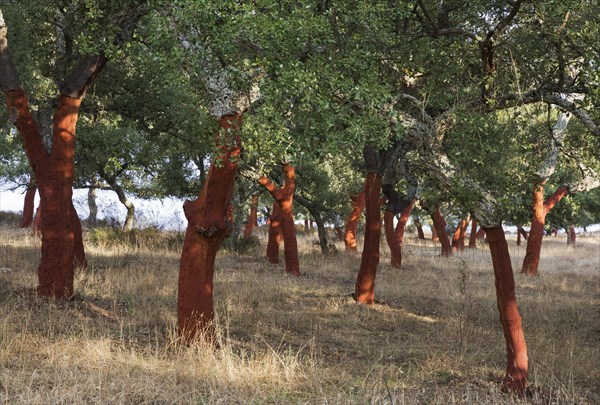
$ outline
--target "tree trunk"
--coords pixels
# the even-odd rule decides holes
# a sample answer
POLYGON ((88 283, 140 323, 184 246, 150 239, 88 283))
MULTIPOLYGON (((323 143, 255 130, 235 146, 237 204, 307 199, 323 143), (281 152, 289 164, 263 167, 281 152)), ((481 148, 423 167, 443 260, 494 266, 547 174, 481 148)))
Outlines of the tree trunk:
POLYGON ((390 263, 393 268, 401 268, 402 254, 401 247, 396 237, 395 230, 393 222, 394 217, 395 217, 394 213, 388 210, 384 210, 384 230, 387 244, 390 250, 390 263))
POLYGON ((571 247, 575 247, 576 240, 576 236, 575 227, 572 225, 571 225, 567 233, 567 244, 571 247))
POLYGON ((521 242, 521 237, 526 240, 528 239, 528 235, 526 231, 520 226, 518 227, 517 228, 517 246, 520 246, 521 242))
POLYGON ((266 255, 269 263, 275 264, 279 264, 280 244, 282 240, 281 227, 280 208, 276 200, 273 205, 272 213, 269 217, 269 227, 267 247, 266 255))
POLYGON ((309 220, 307 219, 304 220, 304 225, 305 231, 306 233, 309 229, 310 230, 309 224, 309 220))
POLYGON ((344 236, 345 247, 347 251, 357 252, 356 234, 359 220, 365 205, 365 193, 363 189, 358 195, 350 197, 352 204, 352 210, 348 218, 346 225, 344 236))
POLYGON ((415 199, 413 199, 411 203, 401 212, 398 222, 395 229, 396 238, 401 247, 403 244, 403 238, 407 222, 415 203, 415 199))
POLYGON ((109 184, 111 188, 117 195, 120 202, 125 206, 126 210, 126 215, 123 226, 123 230, 127 232, 132 230, 133 226, 133 222, 135 217, 135 207, 131 201, 129 200, 121 186, 117 183, 116 179, 112 178, 105 178, 105 181, 109 184))
POLYGON ((468 247, 471 248, 476 248, 477 244, 477 230, 478 224, 477 220, 473 217, 471 221, 471 230, 469 239, 469 243, 468 247))
POLYGON ((452 248, 452 252, 455 253, 459 251, 464 251, 464 241, 466 234, 466 229, 468 225, 468 219, 461 219, 454 233, 451 244, 452 248))
POLYGON ((452 249, 449 238, 445 230, 446 226, 446 222, 443 217, 439 208, 439 205, 436 205, 436 209, 432 215, 433 225, 435 230, 441 244, 441 256, 447 257, 452 255, 452 249))
POLYGON ((97 218, 98 214, 97 197, 97 192, 98 188, 94 184, 89 188, 87 197, 89 211, 89 215, 87 220, 90 227, 95 227, 98 222, 97 218))
POLYGON ((547 214, 556 204, 563 197, 568 193, 568 189, 565 187, 558 188, 553 195, 544 202, 544 183, 539 183, 535 185, 533 193, 533 216, 531 222, 531 228, 529 233, 529 237, 527 241, 526 254, 523 263, 521 273, 533 276, 537 274, 539 263, 545 223, 545 218, 547 214))
POLYGON ((233 192, 241 146, 239 132, 242 122, 242 115, 230 115, 220 118, 220 129, 216 135, 220 151, 212 163, 202 189, 197 199, 184 203, 184 210, 188 223, 181 256, 178 286, 178 333, 183 343, 188 344, 199 338, 203 338, 208 343, 216 345, 216 339, 213 324, 214 315, 213 302, 213 285, 214 263, 221 241, 231 233, 231 224, 228 218, 228 211, 233 192), (222 139, 227 133, 232 139, 222 139))
POLYGON ((325 222, 319 212, 312 212, 311 214, 316 222, 320 248, 323 254, 329 254, 330 252, 328 240, 327 235, 327 231, 325 227, 325 222))
POLYGON ((74 236, 74 265, 83 269, 87 269, 88 265, 83 242, 82 228, 80 220, 77 214, 76 210, 71 201, 71 222, 73 226, 74 236))
POLYGON ((42 211, 41 206, 41 202, 40 204, 36 210, 35 216, 34 217, 32 229, 34 236, 40 237, 40 239, 42 235, 41 222, 41 213, 42 211))
POLYGON ((35 195, 37 190, 37 186, 34 179, 32 178, 29 183, 27 190, 25 194, 24 201, 23 211, 21 223, 19 225, 20 228, 26 228, 32 225, 34 214, 34 207, 35 195))
POLYGON ((421 223, 419 219, 417 218, 413 218, 413 221, 417 230, 417 235, 419 240, 425 240, 425 238, 421 223))
POLYGON ((245 239, 249 238, 252 234, 255 227, 257 223, 257 216, 258 210, 259 196, 257 195, 252 196, 249 217, 244 230, 243 237, 245 239))
POLYGON ((516 392, 520 397, 524 396, 527 383, 528 361, 527 350, 521 320, 516 301, 514 279, 508 248, 502 227, 498 226, 494 228, 485 228, 493 262, 498 309, 501 323, 506 343, 507 357, 507 364, 506 373, 503 379, 502 388, 504 392, 516 392))
POLYGON ((283 236, 284 246, 284 255, 286 272, 295 275, 300 275, 298 253, 296 234, 295 230, 293 212, 293 198, 295 190, 295 169, 290 164, 284 164, 283 169, 285 178, 283 186, 278 189, 267 177, 261 177, 258 182, 265 187, 277 202, 280 208, 281 230, 283 236))
POLYGON ((484 239, 486 235, 485 229, 481 227, 477 232, 476 237, 476 238, 480 239, 484 239))
POLYGON ((379 248, 381 233, 381 215, 380 206, 381 184, 381 177, 375 173, 369 172, 366 179, 364 192, 366 203, 366 214, 365 237, 361 263, 355 287, 355 298, 357 302, 371 305, 374 303, 374 289, 376 273, 379 260, 379 248))

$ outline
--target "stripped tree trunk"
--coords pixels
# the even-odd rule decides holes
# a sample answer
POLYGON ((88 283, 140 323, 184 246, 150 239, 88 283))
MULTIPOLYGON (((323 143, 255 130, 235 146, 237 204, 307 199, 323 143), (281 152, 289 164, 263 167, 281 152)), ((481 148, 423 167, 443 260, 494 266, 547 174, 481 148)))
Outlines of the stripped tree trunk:
POLYGON ((348 218, 346 225, 344 237, 345 247, 347 251, 351 251, 356 252, 357 250, 356 234, 359 220, 365 205, 365 193, 363 189, 358 195, 354 196, 350 196, 352 203, 352 210, 348 218))
POLYGON ((232 227, 228 214, 230 203, 232 197, 241 145, 239 134, 242 121, 242 115, 228 115, 220 118, 220 129, 216 137, 219 147, 219 154, 211 165, 207 178, 197 199, 184 202, 184 210, 188 223, 181 256, 178 289, 178 332, 183 343, 188 344, 201 337, 209 343, 217 345, 213 325, 214 312, 213 305, 213 279, 215 258, 221 242, 231 233, 232 227))
POLYGON ((452 255, 452 247, 448 236, 445 229, 446 227, 446 222, 441 213, 439 208, 439 204, 436 204, 435 210, 432 215, 433 224, 441 244, 441 255, 447 257, 452 255))
POLYGON ((255 227, 257 223, 257 216, 259 199, 259 195, 252 196, 249 217, 244 230, 243 237, 245 239, 249 238, 252 234, 255 227))
POLYGON ((30 227, 33 221, 34 211, 34 207, 35 195, 37 191, 37 186, 34 178, 31 178, 27 190, 25 194, 24 201, 23 211, 21 223, 19 225, 20 228, 25 228, 30 227))
POLYGON ((381 176, 373 172, 369 172, 366 180, 364 189, 366 214, 365 237, 361 263, 355 287, 355 298, 357 302, 365 304, 373 304, 375 300, 374 297, 374 290, 376 273, 379 262, 379 248, 381 233, 381 214, 380 210, 381 176))
POLYGON ((451 244, 452 248, 452 252, 455 253, 459 251, 464 251, 464 241, 466 234, 466 229, 468 225, 468 219, 461 219, 454 233, 451 244))
POLYGON ((478 224, 477 220, 473 217, 471 221, 471 230, 469 239, 469 243, 468 247, 471 248, 476 248, 477 244, 477 230, 478 224))
MULTIPOLYGON (((396 215, 404 211, 409 207, 412 207, 413 199, 402 198, 395 188, 393 184, 386 184, 381 187, 387 199, 388 203, 384 213, 384 226, 386 241, 390 250, 391 256, 391 266, 395 268, 400 268, 402 260, 402 247, 394 228, 393 220, 396 215)), ((404 223, 406 223, 409 213, 405 215, 404 223)))
POLYGON ((524 395, 527 384, 528 358, 521 318, 518 310, 515 293, 514 278, 508 248, 502 226, 491 228, 486 228, 487 239, 489 244, 493 262, 495 279, 498 311, 506 343, 507 357, 507 369, 501 385, 504 392, 516 392, 520 397, 524 395))
POLYGON ((285 179, 282 187, 277 188, 274 183, 265 177, 259 178, 259 183, 265 187, 279 205, 280 211, 281 228, 284 242, 284 255, 286 272, 295 275, 300 275, 297 242, 294 224, 293 209, 293 198, 295 190, 295 170, 293 166, 285 163, 283 170, 285 179))
POLYGON ((523 239, 528 240, 528 233, 520 226, 518 227, 517 228, 517 246, 520 246, 521 242, 521 237, 523 237, 523 239))
POLYGON ((279 264, 280 244, 282 240, 280 211, 279 204, 275 201, 273 205, 272 211, 269 217, 269 227, 267 247, 266 256, 269 263, 274 264, 279 264))
POLYGON ((559 187, 551 197, 544 201, 544 183, 539 183, 534 185, 533 198, 533 216, 531 222, 531 227, 527 244, 526 253, 521 271, 521 273, 533 276, 537 274, 539 263, 545 223, 545 218, 547 214, 568 192, 567 187, 559 187))

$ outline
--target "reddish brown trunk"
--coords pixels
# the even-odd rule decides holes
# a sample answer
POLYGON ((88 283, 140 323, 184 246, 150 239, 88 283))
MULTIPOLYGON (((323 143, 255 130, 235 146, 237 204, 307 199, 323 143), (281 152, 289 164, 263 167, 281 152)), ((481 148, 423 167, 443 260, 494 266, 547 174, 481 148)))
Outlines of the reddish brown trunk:
POLYGON ((572 247, 575 247, 576 241, 576 234, 574 226, 570 226, 570 228, 567 237, 568 244, 572 247))
POLYGON ((250 211, 248 221, 246 224, 243 235, 243 238, 249 238, 252 234, 257 222, 257 212, 259 199, 259 195, 252 196, 250 211))
POLYGON ((386 241, 390 250, 391 258, 391 266, 395 268, 401 268, 401 258, 402 254, 400 245, 396 238, 393 221, 395 215, 387 209, 384 213, 384 226, 386 241))
POLYGON ((540 258, 541 248, 544 232, 545 218, 547 214, 556 204, 563 197, 568 193, 568 189, 564 187, 557 189, 553 195, 544 202, 544 183, 534 185, 533 198, 533 216, 531 222, 531 228, 529 233, 529 237, 527 241, 526 253, 522 266, 521 273, 533 276, 537 274, 540 258))
POLYGON ((374 173, 368 173, 365 184, 366 218, 364 247, 363 248, 361 264, 355 287, 355 298, 357 302, 368 304, 374 303, 374 289, 376 273, 379 260, 379 249, 381 233, 381 215, 380 206, 381 184, 381 177, 374 173))
POLYGON ((462 219, 457 226, 453 236, 451 245, 452 247, 452 251, 455 253, 459 251, 464 251, 464 242, 466 234, 466 230, 468 225, 468 219, 462 219))
POLYGON ((528 235, 526 231, 521 227, 519 227, 521 226, 517 227, 517 246, 520 246, 521 242, 521 237, 526 240, 528 239, 528 235))
POLYGON ((18 227, 25 228, 30 227, 33 221, 34 206, 35 196, 37 189, 35 182, 30 180, 30 183, 24 197, 24 202, 22 220, 18 227))
POLYGON ((222 134, 229 134, 233 139, 221 140, 220 153, 215 159, 215 163, 211 164, 207 178, 197 199, 184 203, 184 210, 188 223, 181 256, 178 286, 178 333, 183 343, 187 344, 199 338, 216 345, 213 324, 214 313, 213 304, 213 279, 215 258, 222 240, 231 233, 232 225, 227 217, 234 186, 241 144, 239 136, 239 130, 242 123, 242 115, 233 115, 221 118, 218 139, 222 138, 222 134))
POLYGON ((419 240, 425 240, 425 238, 421 223, 420 224, 420 220, 416 219, 414 221, 415 226, 417 230, 417 235, 419 240))
POLYGON ((485 238, 486 232, 485 234, 485 229, 481 228, 477 231, 476 238, 481 239, 485 238))
POLYGON ((83 269, 87 269, 88 265, 83 242, 82 228, 80 220, 74 207, 71 202, 71 222, 73 226, 74 234, 74 265, 83 269))
POLYGON ((478 223, 476 219, 472 217, 471 224, 471 230, 469 239, 469 243, 468 247, 471 248, 476 248, 477 244, 477 231, 478 223))
POLYGON ((439 242, 440 240, 434 223, 431 228, 432 235, 431 240, 432 238, 432 242, 439 242))
POLYGON ((37 290, 40 296, 53 296, 58 299, 71 297, 73 293, 74 261, 74 247, 75 235, 70 206, 72 206, 72 186, 74 171, 75 130, 81 99, 61 96, 54 116, 53 133, 53 140, 51 153, 41 160, 36 175, 43 211, 41 220, 42 230, 42 251, 41 260, 38 268, 39 284, 37 290))
MULTIPOLYGON (((395 229, 395 233, 396 239, 401 247, 403 244, 403 238, 407 222, 415 203, 415 199, 413 199, 411 203, 401 212, 398 222, 395 229)), ((422 228, 421 231, 422 233, 422 228)))
POLYGON ((365 205, 365 194, 363 189, 358 195, 350 197, 352 204, 352 210, 346 224, 345 232, 344 237, 345 247, 347 251, 352 251, 356 252, 357 250, 356 234, 359 220, 365 205))
POLYGON ((441 244, 441 255, 446 257, 452 255, 452 247, 448 236, 445 230, 446 226, 446 222, 441 213, 438 205, 432 215, 434 227, 441 244))
POLYGON ((34 236, 40 237, 40 239, 42 235, 41 224, 41 203, 36 210, 36 212, 34 217, 32 229, 34 236))
POLYGON ((284 184, 279 189, 267 178, 261 177, 258 182, 265 187, 273 197, 279 205, 280 211, 281 228, 284 244, 284 255, 286 272, 295 275, 300 275, 297 243, 293 212, 293 198, 295 190, 295 170, 293 166, 286 164, 283 167, 285 179, 284 184))
POLYGON ((521 320, 516 301, 514 279, 508 248, 502 226, 491 228, 486 228, 487 237, 493 262, 498 309, 501 323, 506 343, 507 357, 506 373, 502 383, 503 391, 516 392, 520 397, 524 395, 527 384, 528 361, 527 350, 521 320))
POLYGON ((279 264, 280 244, 282 240, 280 211, 279 204, 275 201, 273 205, 271 216, 269 218, 269 229, 267 247, 266 256, 269 263, 275 264, 279 264))

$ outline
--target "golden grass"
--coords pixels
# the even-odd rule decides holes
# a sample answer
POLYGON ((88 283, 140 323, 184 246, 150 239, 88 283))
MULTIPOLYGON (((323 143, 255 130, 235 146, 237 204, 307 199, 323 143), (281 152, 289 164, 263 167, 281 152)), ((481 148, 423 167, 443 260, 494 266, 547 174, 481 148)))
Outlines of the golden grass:
POLYGON ((476 403, 591 404, 600 402, 600 243, 598 236, 578 239, 577 249, 566 250, 564 240, 545 239, 539 277, 528 278, 517 273, 525 250, 510 242, 516 273, 517 293, 529 349, 531 386, 528 398, 521 401, 498 391, 505 364, 505 349, 496 309, 492 264, 485 246, 447 259, 437 257, 437 246, 408 238, 402 271, 391 269, 385 246, 375 289, 379 303, 370 307, 355 304, 350 296, 361 258, 343 252, 323 257, 313 243, 314 235, 300 236, 302 278, 287 277, 282 266, 267 265, 260 247, 242 256, 222 251, 217 259, 216 294, 217 327, 222 350, 215 352, 199 344, 187 349, 176 345, 176 291, 179 251, 154 247, 149 239, 131 246, 98 244, 89 248, 90 270, 76 273, 76 299, 63 304, 34 297, 39 241, 20 230, 2 229, 0 233, 0 392, 0 404, 277 404, 300 403, 345 404, 419 404, 476 403))

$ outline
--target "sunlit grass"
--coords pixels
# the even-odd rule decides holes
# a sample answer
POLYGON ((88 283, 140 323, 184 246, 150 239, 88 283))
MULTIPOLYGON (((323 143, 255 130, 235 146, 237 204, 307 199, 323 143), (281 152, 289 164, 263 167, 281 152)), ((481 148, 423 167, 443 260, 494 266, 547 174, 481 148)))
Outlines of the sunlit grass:
POLYGON ((414 404, 478 403, 591 404, 600 402, 600 366, 599 237, 579 237, 577 248, 567 250, 564 240, 545 239, 539 277, 531 278, 518 274, 525 247, 509 241, 530 359, 531 388, 528 399, 520 400, 498 392, 505 365, 505 349, 497 314, 491 260, 485 246, 446 259, 438 257, 438 245, 407 238, 402 270, 391 269, 385 245, 376 284, 377 304, 370 307, 355 304, 351 296, 360 257, 343 253, 343 244, 336 242, 339 253, 321 256, 313 234, 299 236, 302 278, 285 275, 283 264, 271 266, 262 258, 264 246, 250 249, 244 256, 223 251, 218 255, 215 285, 216 324, 222 349, 216 352, 200 344, 185 349, 176 343, 176 298, 179 252, 159 238, 154 246, 151 238, 136 238, 133 243, 88 243, 89 270, 76 273, 76 298, 68 303, 56 303, 33 296, 40 242, 23 230, 1 229, 0 284, 0 401, 9 404, 108 403, 112 404, 253 403, 414 404))

